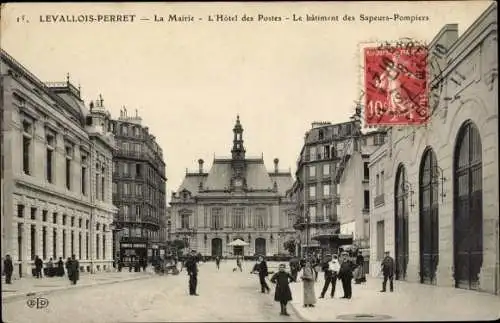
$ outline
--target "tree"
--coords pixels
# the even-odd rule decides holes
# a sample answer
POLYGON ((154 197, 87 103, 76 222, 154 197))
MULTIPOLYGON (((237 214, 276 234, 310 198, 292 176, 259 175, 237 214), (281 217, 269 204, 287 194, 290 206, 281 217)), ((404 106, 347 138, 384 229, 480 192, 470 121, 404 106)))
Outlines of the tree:
POLYGON ((185 241, 183 240, 177 239, 172 241, 172 247, 178 251, 187 247, 185 241))
POLYGON ((285 242, 284 245, 285 250, 287 250, 291 255, 295 255, 296 249, 296 244, 295 240, 292 239, 285 242))

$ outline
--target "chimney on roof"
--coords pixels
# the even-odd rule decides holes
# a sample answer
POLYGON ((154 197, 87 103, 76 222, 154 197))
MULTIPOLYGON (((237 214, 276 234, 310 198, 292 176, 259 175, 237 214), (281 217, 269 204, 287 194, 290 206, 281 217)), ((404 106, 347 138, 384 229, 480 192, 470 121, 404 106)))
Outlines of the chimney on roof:
POLYGON ((280 159, 276 158, 274 160, 275 173, 278 173, 278 166, 279 160, 280 159))
POLYGON ((203 166, 204 162, 203 159, 199 159, 198 161, 199 167, 199 173, 202 174, 203 172, 203 166))

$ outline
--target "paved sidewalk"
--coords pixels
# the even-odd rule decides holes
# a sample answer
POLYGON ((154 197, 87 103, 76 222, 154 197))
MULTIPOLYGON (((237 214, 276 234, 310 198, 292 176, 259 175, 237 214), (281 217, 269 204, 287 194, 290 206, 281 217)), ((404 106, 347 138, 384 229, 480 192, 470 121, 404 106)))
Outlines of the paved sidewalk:
MULTIPOLYGON (((359 285, 353 284, 353 293, 352 299, 341 299, 343 292, 341 282, 337 281, 335 298, 331 299, 328 292, 324 299, 318 299, 315 308, 304 308, 302 282, 291 284, 292 294, 294 299, 291 304, 301 319, 306 321, 387 320, 407 321, 476 320, 492 320, 500 318, 500 296, 460 289, 444 287, 438 287, 413 283, 394 281, 395 292, 380 293, 382 282, 381 278, 367 278, 367 283, 359 285), (389 317, 377 319, 366 315, 384 315, 389 317), (359 317, 342 318, 341 315, 356 315, 359 317)), ((316 297, 319 297, 324 283, 323 273, 321 273, 315 286, 316 297)))
POLYGON ((99 272, 94 274, 84 273, 80 273, 80 278, 76 285, 72 285, 67 276, 61 277, 46 277, 39 279, 32 277, 26 277, 19 279, 13 280, 11 284, 5 284, 5 278, 2 276, 2 302, 9 301, 25 297, 29 294, 33 293, 40 295, 60 290, 93 286, 98 285, 116 283, 120 282, 154 277, 155 275, 150 269, 145 272, 129 272, 126 270, 121 272, 99 272))

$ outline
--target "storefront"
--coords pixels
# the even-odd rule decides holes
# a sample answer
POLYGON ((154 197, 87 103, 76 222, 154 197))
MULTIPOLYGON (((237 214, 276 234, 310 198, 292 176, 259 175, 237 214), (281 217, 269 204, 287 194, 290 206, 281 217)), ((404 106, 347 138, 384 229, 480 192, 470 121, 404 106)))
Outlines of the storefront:
POLYGON ((131 237, 123 237, 120 243, 120 259, 122 266, 126 267, 133 266, 141 259, 145 259, 148 254, 147 242, 147 238, 131 237))

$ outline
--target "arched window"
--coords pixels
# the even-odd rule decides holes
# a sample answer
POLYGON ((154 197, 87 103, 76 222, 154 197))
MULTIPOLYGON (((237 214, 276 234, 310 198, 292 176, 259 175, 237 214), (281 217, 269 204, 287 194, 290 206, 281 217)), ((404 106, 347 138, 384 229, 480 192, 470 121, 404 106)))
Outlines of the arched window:
POLYGON ((409 256, 408 222, 408 197, 409 191, 407 187, 407 178, 405 166, 400 165, 397 170, 395 186, 395 262, 396 269, 395 267, 396 280, 406 280, 407 267, 409 256))
POLYGON ((471 122, 465 122, 458 133, 454 156, 454 225, 454 270, 455 284, 456 288, 477 289, 479 284, 479 276, 483 259, 483 221, 482 198, 482 147, 480 135, 476 126, 471 122))
POLYGON ((436 156, 432 149, 428 148, 424 153, 421 161, 419 181, 419 225, 420 257, 420 279, 421 283, 430 284, 436 284, 436 272, 438 263, 439 247, 439 224, 438 220, 439 216, 438 191, 438 168, 436 156))

